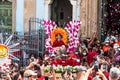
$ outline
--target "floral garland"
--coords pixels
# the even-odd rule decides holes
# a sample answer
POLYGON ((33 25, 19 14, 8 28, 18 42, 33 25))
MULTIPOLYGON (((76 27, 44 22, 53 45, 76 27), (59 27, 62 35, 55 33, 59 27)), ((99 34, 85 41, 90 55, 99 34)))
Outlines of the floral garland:
POLYGON ((79 43, 79 40, 78 35, 79 29, 81 22, 78 20, 77 20, 72 21, 74 22, 70 21, 65 28, 67 31, 69 35, 69 42, 67 50, 67 52, 74 52, 76 49, 79 43))
POLYGON ((53 46, 53 42, 57 39, 54 37, 58 34, 61 34, 62 36, 62 40, 65 44, 66 46, 68 42, 68 36, 66 35, 68 35, 65 29, 59 28, 57 28, 53 30, 51 34, 51 42, 53 46))
POLYGON ((43 23, 45 26, 45 31, 48 37, 52 36, 51 35, 51 33, 57 26, 54 21, 48 20, 44 20, 43 23))
MULTIPOLYGON (((64 66, 64 67, 60 65, 56 66, 52 66, 56 74, 57 73, 61 73, 65 70, 69 70, 68 69, 73 73, 77 73, 76 72, 79 67, 80 66, 73 66, 75 67, 71 66, 64 66)), ((50 72, 50 69, 51 65, 48 65, 44 67, 44 71, 45 73, 50 72)))
POLYGON ((51 33, 57 26, 54 21, 48 20, 44 20, 43 23, 45 26, 45 31, 48 38, 44 41, 46 42, 45 45, 46 49, 51 53, 54 52, 54 51, 51 44, 51 33))

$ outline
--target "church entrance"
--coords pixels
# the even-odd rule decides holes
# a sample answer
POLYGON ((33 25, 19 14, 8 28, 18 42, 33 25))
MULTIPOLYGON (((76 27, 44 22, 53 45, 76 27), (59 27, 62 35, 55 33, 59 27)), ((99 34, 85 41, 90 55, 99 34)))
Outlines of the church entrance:
POLYGON ((52 4, 51 5, 51 20, 55 21, 58 26, 63 27, 70 21, 72 20, 72 6, 69 0, 53 0, 52 4))

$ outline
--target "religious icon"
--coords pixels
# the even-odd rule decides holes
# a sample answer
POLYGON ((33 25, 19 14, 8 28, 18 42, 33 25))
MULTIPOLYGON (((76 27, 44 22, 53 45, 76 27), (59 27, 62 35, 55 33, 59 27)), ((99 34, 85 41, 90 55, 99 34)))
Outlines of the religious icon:
POLYGON ((11 59, 18 60, 19 62, 19 59, 11 54, 12 52, 19 51, 19 49, 14 49, 14 46, 15 48, 18 44, 19 46, 19 43, 10 44, 11 38, 12 40, 13 35, 9 36, 6 40, 7 41, 3 42, 3 37, 1 33, 0 36, 0 43, 1 41, 0 46, 0 66, 3 71, 6 71, 6 69, 11 63, 11 59))

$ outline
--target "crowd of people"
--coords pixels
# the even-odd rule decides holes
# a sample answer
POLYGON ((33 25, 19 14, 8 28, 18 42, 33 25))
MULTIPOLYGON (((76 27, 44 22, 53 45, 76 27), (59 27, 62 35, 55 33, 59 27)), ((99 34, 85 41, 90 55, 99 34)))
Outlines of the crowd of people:
MULTIPOLYGON (((59 51, 55 53, 49 53, 49 51, 46 51, 42 57, 35 58, 35 56, 33 55, 28 59, 27 63, 28 65, 23 67, 19 67, 19 65, 15 63, 12 63, 9 67, 6 72, 2 72, 2 70, 0 70, 0 80, 120 80, 120 34, 118 33, 111 32, 111 33, 112 34, 108 33, 106 38, 105 41, 101 42, 99 40, 96 35, 97 35, 95 32, 91 38, 87 38, 83 39, 81 37, 79 41, 80 42, 75 52, 73 53, 69 53, 65 51, 65 49, 59 51), (59 65, 66 66, 70 65, 71 66, 79 66, 76 71, 76 73, 72 73, 69 69, 62 71, 59 79, 56 78, 56 74, 53 66, 57 66, 59 65), (51 65, 50 70, 48 73, 48 75, 45 75, 44 69, 46 65, 51 65)), ((65 47, 66 49, 66 46, 65 47)))

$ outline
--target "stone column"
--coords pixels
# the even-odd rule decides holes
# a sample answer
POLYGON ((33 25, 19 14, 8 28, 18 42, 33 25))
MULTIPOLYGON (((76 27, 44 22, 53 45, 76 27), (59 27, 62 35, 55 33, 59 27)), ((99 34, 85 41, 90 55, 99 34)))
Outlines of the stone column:
MULTIPOLYGON (((36 18, 36 0, 24 0, 24 32, 28 32, 29 30, 29 19, 32 18, 36 18)), ((31 30, 35 30, 35 24, 32 24, 31 30)))
POLYGON ((77 1, 75 0, 70 0, 70 1, 72 5, 72 20, 76 20, 77 10, 76 12, 77 8, 77 1))
POLYGON ((49 20, 51 15, 50 12, 51 14, 50 4, 51 4, 53 0, 45 0, 45 19, 48 20, 49 20))
MULTIPOLYGON (((93 32, 97 31, 98 26, 97 22, 98 24, 98 1, 96 0, 91 0, 91 5, 90 3, 91 7, 91 11, 90 9, 91 16, 90 21, 91 26, 90 24, 90 31, 88 35, 91 36, 92 33, 93 35, 93 32)), ((90 7, 89 6, 89 8, 90 8, 90 7)))
POLYGON ((91 37, 93 33, 97 30, 97 20, 98 14, 97 16, 98 12, 98 4, 97 6, 98 2, 97 0, 81 0, 80 9, 80 19, 82 22, 80 29, 80 30, 82 33, 82 37, 91 37))
POLYGON ((87 31, 86 33, 87 29, 86 31, 86 25, 87 21, 86 20, 87 16, 85 15, 87 15, 86 4, 87 1, 85 0, 81 0, 80 7, 80 19, 82 23, 80 28, 80 32, 82 35, 82 37, 85 37, 87 34, 86 35, 87 31))
MULTIPOLYGON (((16 26, 16 0, 12 0, 12 26, 12 32, 15 32, 16 28, 15 24, 16 26)), ((8 0, 10 1, 11 1, 11 0, 8 0)))
POLYGON ((77 20, 80 20, 80 6, 81 0, 77 0, 77 16, 76 14, 77 20))

